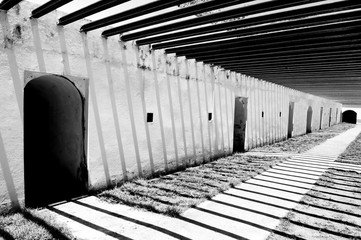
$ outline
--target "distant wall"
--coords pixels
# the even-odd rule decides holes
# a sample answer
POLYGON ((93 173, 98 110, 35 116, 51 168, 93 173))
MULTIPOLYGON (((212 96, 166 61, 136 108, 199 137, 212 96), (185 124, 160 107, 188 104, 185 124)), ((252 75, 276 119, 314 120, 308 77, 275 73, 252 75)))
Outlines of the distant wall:
POLYGON ((106 40, 100 38, 100 31, 92 31, 86 36, 77 31, 86 21, 81 21, 62 28, 56 26, 56 21, 63 13, 53 12, 38 20, 29 21, 29 15, 36 5, 23 1, 20 5, 6 13, 0 13, 2 45, 0 52, 0 140, 1 169, 0 174, 0 205, 19 199, 21 204, 24 198, 23 157, 23 138, 22 105, 25 70, 89 78, 88 150, 87 155, 90 189, 99 189, 139 175, 149 175, 156 172, 173 169, 177 166, 199 164, 205 160, 232 153, 233 137, 234 101, 236 97, 248 97, 246 138, 245 145, 246 149, 283 140, 287 137, 288 113, 289 101, 295 102, 293 137, 306 133, 307 110, 310 105, 313 110, 312 129, 318 129, 320 124, 319 111, 323 107, 322 129, 328 127, 329 119, 329 109, 332 108, 332 124, 339 123, 340 113, 336 120, 335 109, 341 109, 341 104, 250 77, 206 65, 182 58, 176 59, 173 55, 165 57, 161 51, 156 51, 154 57, 154 66, 149 48, 143 47, 139 50, 131 43, 120 44, 117 37, 106 40), (146 120, 146 113, 153 113, 154 121, 148 124, 146 120), (212 113, 213 119, 208 122, 208 113, 212 113))

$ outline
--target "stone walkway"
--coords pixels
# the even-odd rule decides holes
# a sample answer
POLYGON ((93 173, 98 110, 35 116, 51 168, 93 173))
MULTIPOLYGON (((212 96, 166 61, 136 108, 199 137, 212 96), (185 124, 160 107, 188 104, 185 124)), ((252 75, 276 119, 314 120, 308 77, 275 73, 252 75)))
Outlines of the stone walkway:
POLYGON ((356 137, 361 131, 361 125, 357 126, 317 146, 303 154, 294 155, 284 162, 241 184, 183 213, 180 217, 174 218, 137 209, 122 205, 103 202, 93 196, 80 199, 50 207, 46 210, 54 213, 59 221, 66 223, 77 239, 140 239, 145 240, 158 239, 203 239, 207 240, 214 239, 266 239, 272 231, 288 213, 313 186, 320 176, 329 168, 337 168, 361 172, 361 166, 334 162, 337 158, 356 137))

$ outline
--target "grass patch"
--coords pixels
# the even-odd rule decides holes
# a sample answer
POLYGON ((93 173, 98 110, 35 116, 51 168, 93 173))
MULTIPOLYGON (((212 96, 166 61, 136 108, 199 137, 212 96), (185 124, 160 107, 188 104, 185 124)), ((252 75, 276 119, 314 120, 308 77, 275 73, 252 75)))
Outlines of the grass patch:
POLYGON ((356 125, 347 123, 342 123, 333 126, 329 128, 307 134, 288 139, 287 140, 270 145, 264 146, 250 150, 252 152, 259 152, 280 153, 302 153, 310 149, 315 146, 320 144, 328 139, 332 138, 349 129, 353 128, 356 125))
POLYGON ((258 156, 246 156, 242 154, 236 154, 232 156, 219 159, 215 161, 200 166, 189 168, 181 172, 178 172, 157 178, 153 179, 137 179, 110 190, 105 191, 97 195, 103 200, 114 203, 119 203, 148 210, 154 212, 172 216, 177 216, 189 208, 193 207, 234 186, 239 184, 268 169, 274 165, 285 159, 280 157, 258 156))
POLYGON ((50 214, 42 212, 38 210, 24 209, 14 213, 4 213, 0 214, 0 238, 9 239, 35 240, 33 239, 42 240, 56 239, 63 240, 74 239, 68 229, 64 225, 58 224, 50 214))
POLYGON ((346 149, 338 158, 336 161, 337 162, 347 163, 361 165, 361 132, 356 138, 346 149))

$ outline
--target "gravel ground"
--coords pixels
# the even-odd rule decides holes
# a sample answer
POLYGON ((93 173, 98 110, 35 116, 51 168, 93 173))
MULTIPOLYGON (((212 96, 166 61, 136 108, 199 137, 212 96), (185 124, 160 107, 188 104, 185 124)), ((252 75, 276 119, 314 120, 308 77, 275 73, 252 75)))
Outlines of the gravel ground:
POLYGON ((325 141, 345 131, 354 127, 354 124, 345 123, 341 123, 333 126, 329 128, 307 134, 300 136, 294 137, 281 142, 252 149, 250 152, 257 152, 278 153, 301 153, 305 152, 315 146, 320 144, 325 141))

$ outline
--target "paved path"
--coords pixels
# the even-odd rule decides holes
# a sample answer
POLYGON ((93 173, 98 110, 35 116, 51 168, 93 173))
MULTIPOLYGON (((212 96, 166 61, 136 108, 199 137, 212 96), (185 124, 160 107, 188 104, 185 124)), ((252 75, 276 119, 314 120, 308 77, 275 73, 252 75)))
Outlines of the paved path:
POLYGON ((55 212, 58 220, 66 223, 77 238, 82 239, 140 239, 145 240, 158 239, 203 239, 207 240, 214 239, 266 239, 270 233, 279 223, 281 218, 286 216, 290 209, 296 206, 305 193, 309 191, 320 176, 329 168, 334 167, 361 172, 361 166, 334 162, 337 158, 355 138, 361 131, 361 125, 357 126, 315 147, 306 153, 294 155, 284 162, 261 174, 187 211, 177 218, 173 218, 132 208, 122 205, 109 204, 101 201, 94 196, 88 197, 52 207, 50 211, 55 212))

